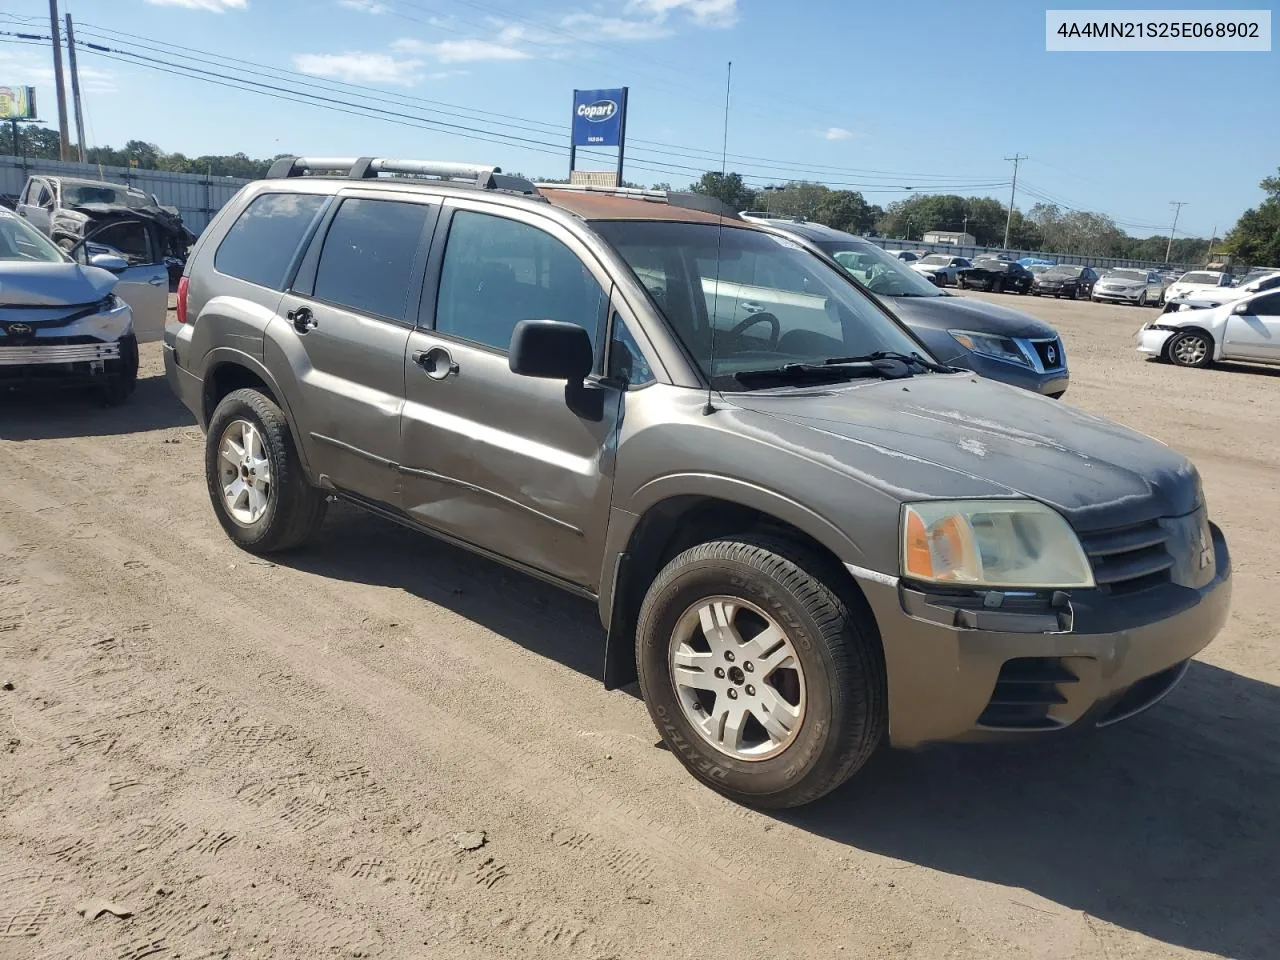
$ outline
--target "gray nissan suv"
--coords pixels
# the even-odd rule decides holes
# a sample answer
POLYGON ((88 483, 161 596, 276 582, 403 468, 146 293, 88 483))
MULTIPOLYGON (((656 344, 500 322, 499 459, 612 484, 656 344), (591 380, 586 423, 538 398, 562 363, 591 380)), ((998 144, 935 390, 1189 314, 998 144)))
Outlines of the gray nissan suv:
POLYGON ((944 740, 1032 737, 1113 724, 1163 699, 1228 617, 1231 566, 1222 532, 1209 521, 1198 473, 1184 457, 1155 440, 1058 402, 942 364, 884 306, 828 261, 698 195, 540 186, 491 168, 409 161, 284 158, 222 209, 191 254, 163 351, 170 384, 206 430, 205 467, 212 506, 226 533, 246 550, 264 553, 299 546, 318 528, 329 499, 341 498, 596 601, 606 636, 602 678, 612 688, 636 680, 661 737, 695 777, 733 799, 764 807, 796 806, 821 796, 853 774, 882 742, 908 747, 944 740))

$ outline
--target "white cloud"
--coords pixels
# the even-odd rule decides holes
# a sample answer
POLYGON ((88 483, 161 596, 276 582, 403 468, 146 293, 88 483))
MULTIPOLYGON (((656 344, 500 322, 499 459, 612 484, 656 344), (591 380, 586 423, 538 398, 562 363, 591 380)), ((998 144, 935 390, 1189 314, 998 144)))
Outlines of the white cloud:
POLYGON ((837 141, 853 139, 855 135, 852 131, 843 128, 832 126, 827 129, 822 135, 827 141, 837 141))
POLYGON ((388 12, 390 9, 387 5, 376 0, 338 0, 338 5, 349 9, 374 15, 379 15, 388 12))
POLYGON ((525 60, 531 58, 532 54, 509 43, 471 38, 430 43, 412 39, 401 39, 392 44, 393 49, 400 52, 421 54, 431 56, 442 64, 525 60))
POLYGON ((354 83, 370 83, 401 86, 415 86, 421 79, 422 60, 409 58, 400 59, 386 53, 360 52, 347 52, 338 54, 300 54, 294 56, 294 65, 297 70, 308 75, 354 83))
POLYGON ((221 13, 231 10, 245 9, 248 5, 248 0, 146 0, 150 4, 158 6, 173 6, 196 10, 201 10, 210 12, 221 13))
POLYGON ((587 31, 588 35, 616 40, 637 41, 657 39, 671 35, 674 31, 659 19, 635 20, 604 16, 583 12, 566 15, 561 21, 561 26, 567 29, 581 29, 587 31))
POLYGON ((628 0, 626 7, 627 12, 650 17, 659 21, 665 21, 670 14, 678 12, 687 16, 695 23, 701 26, 716 27, 731 27, 738 21, 737 0, 628 0))
MULTIPOLYGON (((28 85, 49 88, 51 93, 40 101, 46 109, 54 103, 52 92, 54 78, 52 66, 47 64, 45 58, 32 56, 24 52, 15 52, 11 55, 2 58, 5 79, 17 85, 28 85)), ((79 65, 81 91, 86 94, 112 94, 118 92, 117 78, 113 72, 86 66, 79 65)), ((69 68, 64 61, 64 78, 67 82, 68 99, 70 96, 70 75, 69 68)))

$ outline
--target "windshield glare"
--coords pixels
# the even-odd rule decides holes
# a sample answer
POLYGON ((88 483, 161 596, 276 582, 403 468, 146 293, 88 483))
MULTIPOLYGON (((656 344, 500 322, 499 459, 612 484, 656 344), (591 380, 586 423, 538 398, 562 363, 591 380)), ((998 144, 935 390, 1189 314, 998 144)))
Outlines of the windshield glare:
POLYGON ((920 263, 928 265, 949 265, 951 258, 947 256, 937 254, 925 256, 920 263))
POLYGON ((106 184, 76 184, 64 182, 62 188, 63 205, 70 207, 91 204, 119 204, 134 208, 147 205, 145 197, 135 195, 125 188, 106 184))
POLYGON ((1083 271, 1082 266, 1055 266, 1046 271, 1046 276, 1065 277, 1079 277, 1083 271))
POLYGON ((1182 276, 1179 282, 1184 283, 1215 285, 1219 284, 1219 277, 1211 273, 1203 272, 1190 272, 1182 276))
POLYGON ((624 221, 602 221, 592 224, 628 264, 668 324, 712 383, 724 391, 745 389, 732 377, 741 371, 774 369, 789 363, 821 363, 826 359, 889 351, 929 356, 926 350, 836 271, 794 242, 757 230, 697 223, 624 221))
POLYGON ((930 280, 901 260, 887 253, 874 244, 855 241, 816 241, 818 246, 844 268, 846 272, 871 292, 881 296, 932 297, 945 295, 930 280))
POLYGON ((6 211, 0 211, 0 262, 31 262, 50 263, 65 262, 66 258, 55 244, 22 220, 6 211))
POLYGON ((1114 269, 1106 271, 1105 277, 1133 281, 1139 281, 1146 282, 1148 274, 1144 271, 1129 269, 1114 269))

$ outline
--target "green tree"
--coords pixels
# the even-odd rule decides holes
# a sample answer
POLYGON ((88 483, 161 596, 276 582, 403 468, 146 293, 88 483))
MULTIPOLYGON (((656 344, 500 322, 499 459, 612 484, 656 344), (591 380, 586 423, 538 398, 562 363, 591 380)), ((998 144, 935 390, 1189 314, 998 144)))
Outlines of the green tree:
POLYGON ((728 175, 710 171, 703 174, 699 181, 691 185, 690 189, 694 192, 715 197, 735 211, 750 209, 755 199, 755 192, 746 186, 741 175, 735 172, 728 175))
POLYGON ((1277 175, 1264 178, 1259 185, 1267 196, 1257 207, 1246 210, 1225 238, 1225 249, 1238 261, 1249 265, 1275 267, 1280 265, 1280 168, 1277 175))
POLYGON ((871 206, 867 204, 861 193, 845 190, 827 192, 818 203, 814 219, 818 222, 833 228, 855 234, 864 233, 871 229, 876 221, 871 206))

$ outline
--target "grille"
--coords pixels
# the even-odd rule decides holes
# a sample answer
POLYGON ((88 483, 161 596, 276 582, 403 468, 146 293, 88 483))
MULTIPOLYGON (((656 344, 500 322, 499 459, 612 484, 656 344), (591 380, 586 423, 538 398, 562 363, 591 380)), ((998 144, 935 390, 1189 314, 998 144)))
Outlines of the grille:
POLYGON ((1004 729, 1048 729, 1061 725, 1048 715, 1051 707, 1068 702, 1059 686, 1078 682, 1078 677, 1065 664, 1061 658, 1047 658, 1035 657, 1010 659, 1002 667, 989 702, 977 721, 979 726, 1004 729))
POLYGON ((1045 370, 1053 370, 1064 366, 1065 358, 1060 340, 1056 339, 1031 341, 1039 359, 1045 370))
POLYGON ((1156 520, 1085 536, 1080 539, 1090 561, 1097 587, 1112 594, 1131 593, 1170 582, 1174 559, 1167 550, 1168 531, 1156 520))

